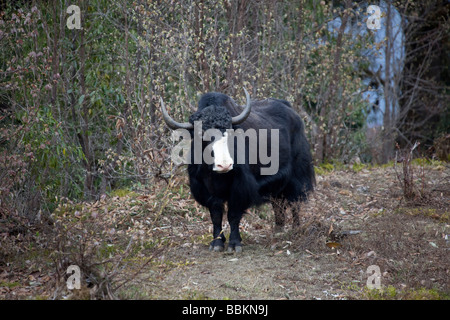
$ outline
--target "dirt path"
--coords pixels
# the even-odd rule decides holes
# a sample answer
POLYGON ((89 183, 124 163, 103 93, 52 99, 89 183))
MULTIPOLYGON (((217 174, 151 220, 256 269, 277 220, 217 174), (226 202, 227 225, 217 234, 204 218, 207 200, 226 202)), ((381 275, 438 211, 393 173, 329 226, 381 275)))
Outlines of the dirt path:
MULTIPOLYGON (((170 259, 188 259, 188 265, 182 268, 177 268, 169 272, 159 281, 153 282, 147 287, 151 296, 167 299, 262 299, 339 299, 344 292, 341 288, 340 280, 345 272, 336 268, 340 264, 330 263, 334 258, 325 256, 318 259, 311 255, 295 253, 286 254, 287 250, 277 253, 260 245, 250 245, 245 247, 245 252, 241 254, 209 253, 206 246, 196 250, 182 249, 176 251, 170 259)), ((355 280, 359 282, 361 278, 360 274, 355 274, 355 280)))

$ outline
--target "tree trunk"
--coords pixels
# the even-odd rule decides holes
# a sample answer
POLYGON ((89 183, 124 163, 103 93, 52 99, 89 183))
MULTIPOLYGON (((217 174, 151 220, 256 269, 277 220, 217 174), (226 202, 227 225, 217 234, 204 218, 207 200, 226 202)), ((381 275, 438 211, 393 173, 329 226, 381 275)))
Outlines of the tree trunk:
POLYGON ((340 82, 340 68, 339 68, 341 61, 343 36, 348 22, 352 1, 346 0, 346 4, 341 24, 336 41, 335 51, 333 58, 333 67, 330 88, 325 92, 324 96, 321 100, 318 124, 318 131, 317 142, 315 148, 315 163, 321 163, 332 155, 329 144, 329 137, 335 120, 330 113, 330 111, 337 107, 337 103, 336 94, 339 82, 340 82), (325 123, 326 120, 329 123, 325 123))
POLYGON ((394 118, 395 112, 394 107, 395 109, 394 101, 392 93, 391 80, 390 74, 391 70, 391 50, 392 46, 391 29, 391 5, 389 0, 387 3, 386 30, 385 64, 384 89, 385 111, 383 117, 383 139, 382 154, 381 159, 382 163, 386 163, 392 158, 394 150, 394 145, 393 132, 395 124, 394 118))

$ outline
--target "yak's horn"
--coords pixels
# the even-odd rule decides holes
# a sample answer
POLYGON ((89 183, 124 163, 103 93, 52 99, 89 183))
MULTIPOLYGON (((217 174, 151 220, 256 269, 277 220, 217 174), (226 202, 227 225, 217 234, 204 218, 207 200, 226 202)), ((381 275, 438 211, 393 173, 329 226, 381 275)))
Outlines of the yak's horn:
POLYGON ((170 116, 168 113, 163 101, 162 96, 160 99, 162 115, 164 120, 169 127, 174 130, 177 129, 183 128, 184 129, 193 129, 193 126, 190 122, 180 123, 176 121, 172 118, 170 116))
POLYGON ((232 124, 239 124, 245 121, 249 115, 251 111, 250 98, 250 96, 246 89, 244 88, 245 93, 246 97, 246 105, 242 113, 234 117, 232 117, 232 124))

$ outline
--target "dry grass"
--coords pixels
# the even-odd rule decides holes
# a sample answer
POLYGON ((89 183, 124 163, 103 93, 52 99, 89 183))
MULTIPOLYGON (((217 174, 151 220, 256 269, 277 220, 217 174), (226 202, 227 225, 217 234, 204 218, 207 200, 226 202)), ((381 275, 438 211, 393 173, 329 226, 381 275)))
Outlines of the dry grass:
MULTIPOLYGON (((165 183, 155 184, 145 191, 117 191, 110 197, 94 203, 65 203, 54 214, 65 226, 89 227, 82 246, 66 237, 61 253, 88 257, 91 265, 102 262, 104 272, 96 274, 102 280, 109 280, 107 287, 92 295, 89 289, 83 297, 72 294, 71 298, 176 299, 182 298, 217 299, 266 299, 421 298, 444 298, 449 296, 449 200, 450 196, 449 167, 443 163, 423 166, 427 196, 419 201, 406 200, 393 167, 386 167, 334 170, 318 176, 317 188, 308 201, 291 209, 299 212, 300 226, 293 228, 291 214, 287 214, 287 223, 283 233, 273 234, 273 214, 270 205, 253 208, 244 216, 241 224, 244 252, 240 255, 208 252, 208 245, 211 240, 211 225, 208 212, 191 199, 185 174, 178 176, 169 186, 165 183), (366 269, 371 265, 378 265, 382 271, 381 285, 391 293, 368 294, 365 284, 367 279, 366 269), (132 247, 128 248, 130 238, 134 239, 132 247)), ((55 261, 49 258, 48 252, 53 248, 48 234, 33 235, 35 245, 30 247, 31 240, 20 233, 1 235, 3 248, 17 248, 3 256, 0 265, 0 295, 5 298, 53 298, 63 267, 58 271, 55 261), (30 286, 30 275, 35 279, 30 286)), ((225 235, 229 232, 224 216, 225 235)), ((59 297, 68 293, 61 291, 59 297)))

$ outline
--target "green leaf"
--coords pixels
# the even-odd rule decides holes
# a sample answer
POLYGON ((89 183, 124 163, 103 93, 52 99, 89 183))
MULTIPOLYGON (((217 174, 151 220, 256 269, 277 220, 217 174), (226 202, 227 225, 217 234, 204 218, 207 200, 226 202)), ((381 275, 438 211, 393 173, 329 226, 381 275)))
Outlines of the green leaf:
POLYGON ((78 98, 78 103, 80 106, 83 102, 85 97, 85 95, 81 95, 79 99, 78 98))

